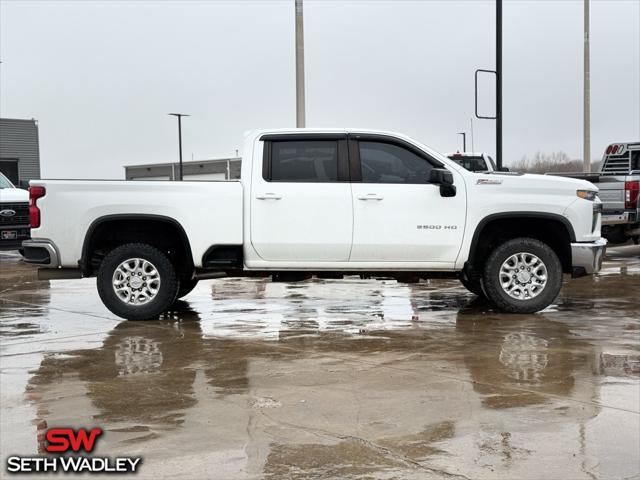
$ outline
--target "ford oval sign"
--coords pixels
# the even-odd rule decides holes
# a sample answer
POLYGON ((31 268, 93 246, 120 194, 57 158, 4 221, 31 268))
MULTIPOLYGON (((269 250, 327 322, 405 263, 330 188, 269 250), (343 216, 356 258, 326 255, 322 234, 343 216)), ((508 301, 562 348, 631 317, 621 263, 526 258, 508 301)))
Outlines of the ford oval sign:
POLYGON ((11 217, 15 216, 16 213, 15 210, 10 209, 6 209, 4 210, 0 210, 0 216, 5 217, 11 217))

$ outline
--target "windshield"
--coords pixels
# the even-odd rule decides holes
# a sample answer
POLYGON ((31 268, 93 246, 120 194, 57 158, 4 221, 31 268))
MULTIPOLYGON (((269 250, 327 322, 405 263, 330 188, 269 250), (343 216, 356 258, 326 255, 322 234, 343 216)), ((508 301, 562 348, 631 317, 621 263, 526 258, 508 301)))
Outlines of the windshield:
POLYGON ((15 188, 11 182, 1 173, 0 174, 0 187, 1 189, 8 188, 15 188))
POLYGON ((459 165, 468 170, 474 172, 485 171, 489 170, 483 157, 481 156, 472 156, 452 155, 447 157, 452 160, 459 165))

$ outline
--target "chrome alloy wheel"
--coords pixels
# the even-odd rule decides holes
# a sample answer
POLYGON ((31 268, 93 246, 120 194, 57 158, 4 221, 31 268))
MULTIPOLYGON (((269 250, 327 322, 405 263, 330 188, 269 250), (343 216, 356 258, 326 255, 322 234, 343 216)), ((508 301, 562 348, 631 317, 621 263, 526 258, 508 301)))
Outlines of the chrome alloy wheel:
POLYGON ((512 298, 520 300, 528 300, 534 298, 540 294, 546 286, 548 278, 547 270, 546 266, 539 257, 530 253, 522 252, 509 256, 502 265, 499 274, 499 278, 502 289, 512 298))
POLYGON ((117 297, 126 304, 136 306, 145 305, 155 298, 159 290, 161 281, 159 273, 155 266, 150 262, 141 258, 131 258, 120 263, 113 273, 112 281, 112 285, 117 297))

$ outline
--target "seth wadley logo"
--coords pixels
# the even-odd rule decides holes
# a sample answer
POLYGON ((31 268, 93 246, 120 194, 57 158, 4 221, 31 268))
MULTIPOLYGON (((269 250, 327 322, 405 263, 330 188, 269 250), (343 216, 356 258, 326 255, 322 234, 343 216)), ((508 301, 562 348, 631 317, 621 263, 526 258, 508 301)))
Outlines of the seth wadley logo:
POLYGON ((98 439, 103 433, 102 428, 95 428, 89 429, 81 428, 75 431, 71 428, 53 428, 47 430, 45 436, 46 442, 45 451, 50 454, 63 454, 72 452, 72 455, 59 455, 24 457, 16 455, 7 458, 7 473, 49 473, 53 472, 78 473, 135 473, 141 462, 141 457, 95 457, 86 455, 92 452, 98 439), (74 455, 79 453, 83 450, 84 454, 74 455))

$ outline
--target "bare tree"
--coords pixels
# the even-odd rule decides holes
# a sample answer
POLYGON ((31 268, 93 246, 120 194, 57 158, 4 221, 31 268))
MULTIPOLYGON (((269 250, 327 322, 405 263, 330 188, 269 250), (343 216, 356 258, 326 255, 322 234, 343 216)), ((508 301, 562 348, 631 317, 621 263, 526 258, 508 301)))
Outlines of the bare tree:
MULTIPOLYGON (((583 162, 579 159, 573 160, 563 151, 554 152, 549 154, 538 151, 530 158, 526 155, 519 160, 509 164, 510 170, 527 173, 567 172, 583 172, 583 162)), ((592 171, 597 171, 599 162, 592 162, 592 171)))

